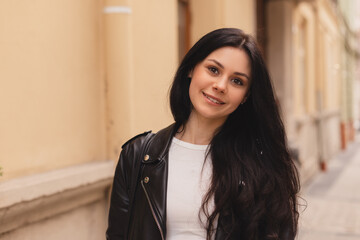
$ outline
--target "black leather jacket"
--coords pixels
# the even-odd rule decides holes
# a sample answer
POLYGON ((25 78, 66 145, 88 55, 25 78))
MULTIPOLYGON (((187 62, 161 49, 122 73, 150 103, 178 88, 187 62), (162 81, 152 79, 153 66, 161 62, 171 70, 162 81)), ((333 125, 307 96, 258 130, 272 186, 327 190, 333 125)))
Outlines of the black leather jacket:
MULTIPOLYGON (((126 239, 135 240, 161 240, 166 239, 166 208, 168 165, 168 153, 172 138, 176 130, 173 124, 155 134, 149 132, 136 136, 123 145, 123 149, 120 155, 120 159, 116 168, 110 204, 108 228, 106 234, 107 240, 122 240, 126 239), (137 167, 141 160, 140 171, 136 172, 139 167, 137 167), (147 146, 143 149, 144 142, 148 142, 147 146)), ((215 240, 221 240, 225 239, 225 234, 222 226, 227 226, 227 219, 220 214, 216 233, 215 240)), ((231 239, 240 239, 239 233, 235 233, 231 239)))

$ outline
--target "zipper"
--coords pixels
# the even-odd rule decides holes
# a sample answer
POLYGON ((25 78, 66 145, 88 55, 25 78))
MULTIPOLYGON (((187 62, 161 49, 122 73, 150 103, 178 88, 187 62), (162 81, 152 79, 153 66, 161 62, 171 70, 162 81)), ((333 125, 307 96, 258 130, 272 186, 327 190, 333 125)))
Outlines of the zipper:
POLYGON ((146 190, 144 185, 143 180, 141 180, 141 184, 146 196, 148 202, 154 219, 159 230, 161 235, 161 239, 164 240, 165 240, 162 229, 161 230, 160 224, 155 214, 155 212, 152 205, 148 194, 146 190))

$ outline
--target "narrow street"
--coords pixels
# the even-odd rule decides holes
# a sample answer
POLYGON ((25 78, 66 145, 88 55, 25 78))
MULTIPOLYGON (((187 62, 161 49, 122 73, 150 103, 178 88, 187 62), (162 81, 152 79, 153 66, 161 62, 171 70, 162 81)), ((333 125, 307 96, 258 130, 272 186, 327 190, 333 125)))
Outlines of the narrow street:
POLYGON ((303 189, 303 197, 307 203, 307 207, 301 209, 300 215, 298 240, 351 240, 360 239, 360 136, 358 135, 355 141, 348 146, 347 150, 342 152, 329 162, 328 166, 328 170, 317 175, 308 186, 303 189))

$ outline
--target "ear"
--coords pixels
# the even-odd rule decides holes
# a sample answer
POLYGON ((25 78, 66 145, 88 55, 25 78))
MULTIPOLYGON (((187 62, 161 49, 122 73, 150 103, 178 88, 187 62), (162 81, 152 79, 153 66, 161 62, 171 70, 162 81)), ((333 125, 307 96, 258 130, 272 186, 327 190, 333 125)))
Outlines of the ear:
POLYGON ((250 91, 248 91, 248 92, 245 96, 241 103, 242 104, 244 104, 249 96, 250 95, 250 91))
POLYGON ((246 95, 240 104, 244 104, 246 102, 247 98, 247 97, 246 95))
POLYGON ((193 70, 192 70, 188 73, 188 77, 191 78, 192 78, 193 74, 193 70))

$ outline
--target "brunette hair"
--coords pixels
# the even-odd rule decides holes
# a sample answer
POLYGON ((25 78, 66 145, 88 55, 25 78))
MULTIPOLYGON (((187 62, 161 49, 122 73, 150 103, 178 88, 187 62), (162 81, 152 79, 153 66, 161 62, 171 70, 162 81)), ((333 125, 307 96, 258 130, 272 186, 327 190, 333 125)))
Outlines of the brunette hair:
POLYGON ((254 38, 239 29, 231 28, 223 28, 211 32, 202 37, 189 51, 183 59, 175 75, 170 91, 170 101, 171 109, 175 122, 175 127, 179 128, 185 125, 192 110, 192 106, 189 95, 190 78, 188 76, 190 72, 214 50, 227 46, 234 47, 245 51, 251 62, 251 82, 246 102, 240 105, 234 112, 230 114, 225 122, 216 132, 211 141, 209 152, 212 162, 213 168, 211 185, 202 202, 201 209, 207 217, 206 227, 208 240, 214 233, 213 226, 218 215, 223 220, 218 223, 226 222, 226 224, 219 226, 228 238, 255 239, 293 239, 297 233, 298 213, 297 195, 300 189, 298 173, 287 148, 285 131, 275 99, 269 74, 258 46, 254 38), (209 213, 208 209, 211 199, 214 199, 215 206, 213 211, 209 213))

